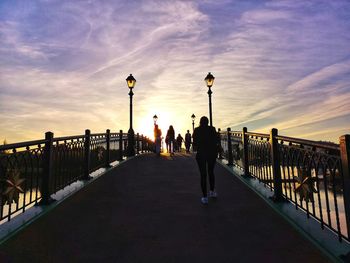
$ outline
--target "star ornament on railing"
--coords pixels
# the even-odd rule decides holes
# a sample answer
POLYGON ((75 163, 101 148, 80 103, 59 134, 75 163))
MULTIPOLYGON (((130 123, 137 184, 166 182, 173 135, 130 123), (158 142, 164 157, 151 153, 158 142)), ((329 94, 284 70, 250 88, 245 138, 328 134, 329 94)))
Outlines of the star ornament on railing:
POLYGON ((308 202, 310 201, 313 202, 314 200, 313 194, 318 192, 317 191, 317 190, 314 186, 315 180, 316 182, 316 177, 313 177, 304 170, 306 169, 300 169, 299 171, 299 175, 297 178, 295 175, 294 179, 296 182, 296 186, 294 191, 300 195, 300 201, 306 200, 304 201, 308 202))
POLYGON ((20 178, 20 174, 18 170, 14 170, 10 172, 7 180, 5 180, 6 186, 5 185, 6 188, 3 194, 4 195, 3 200, 3 202, 8 204, 12 204, 13 202, 18 203, 19 199, 19 195, 20 193, 24 193, 24 191, 21 186, 21 184, 26 180, 20 178))

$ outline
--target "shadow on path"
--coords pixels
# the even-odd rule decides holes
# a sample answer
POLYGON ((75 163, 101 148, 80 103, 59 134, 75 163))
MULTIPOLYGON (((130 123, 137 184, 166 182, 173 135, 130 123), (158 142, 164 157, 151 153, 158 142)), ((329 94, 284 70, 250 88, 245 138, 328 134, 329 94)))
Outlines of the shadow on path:
POLYGON ((157 157, 151 153, 137 157, 122 164, 72 196, 49 213, 43 216, 3 245, 0 249, 0 262, 167 262, 312 262, 330 262, 317 249, 297 232, 254 193, 222 167, 218 165, 215 169, 219 197, 217 201, 210 200, 208 207, 200 204, 201 195, 198 172, 195 159, 189 155, 178 153, 174 156, 164 155, 157 157))

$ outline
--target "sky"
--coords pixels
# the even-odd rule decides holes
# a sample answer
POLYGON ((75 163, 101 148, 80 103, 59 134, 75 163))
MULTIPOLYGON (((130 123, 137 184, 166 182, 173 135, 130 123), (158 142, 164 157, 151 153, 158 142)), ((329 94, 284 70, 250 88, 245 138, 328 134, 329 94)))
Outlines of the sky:
POLYGON ((0 0, 0 139, 10 143, 43 138, 46 131, 52 131, 57 136, 84 134, 84 129, 90 129, 92 133, 103 132, 108 129, 115 133, 121 129, 126 132, 129 127, 129 92, 125 79, 130 73, 137 79, 133 100, 134 131, 151 136, 153 133, 153 115, 157 114, 160 127, 165 134, 169 125, 173 125, 177 134, 192 128, 191 114, 196 114, 196 127, 201 116, 208 115, 208 95, 204 79, 209 71, 215 76, 212 99, 213 107, 213 124, 216 128, 238 130, 245 126, 250 131, 269 133, 271 128, 277 128, 282 135, 315 140, 338 141, 339 136, 350 133, 350 1, 332 0, 299 1, 207 0, 198 1, 156 0, 103 0, 99 1, 65 0, 0 0))

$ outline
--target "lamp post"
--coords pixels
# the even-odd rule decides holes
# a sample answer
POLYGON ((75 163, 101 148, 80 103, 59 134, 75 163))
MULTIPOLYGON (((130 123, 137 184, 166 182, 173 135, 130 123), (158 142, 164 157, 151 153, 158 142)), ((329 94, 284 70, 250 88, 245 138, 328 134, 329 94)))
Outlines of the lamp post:
POLYGON ((157 123, 157 119, 158 119, 157 115, 154 115, 153 117, 154 123, 155 126, 157 123))
POLYGON ((192 123, 193 133, 194 131, 194 124, 196 116, 195 116, 193 113, 191 117, 192 119, 192 123))
POLYGON ((126 79, 127 84, 130 90, 129 92, 130 100, 130 126, 128 132, 128 136, 127 155, 130 156, 134 156, 135 154, 135 150, 134 146, 135 144, 134 131, 132 127, 132 98, 134 94, 133 91, 133 89, 136 83, 136 79, 130 74, 126 79))
POLYGON ((209 72, 205 78, 206 79, 204 79, 208 88, 208 93, 207 91, 209 98, 209 112, 210 126, 214 125, 212 123, 212 106, 211 97, 212 93, 211 88, 214 82, 215 77, 209 72))
POLYGON ((158 128, 156 129, 157 122, 158 118, 156 114, 153 116, 154 126, 154 133, 155 141, 154 139, 155 145, 155 151, 158 157, 159 155, 160 157, 161 147, 161 140, 159 132, 160 130, 158 128))

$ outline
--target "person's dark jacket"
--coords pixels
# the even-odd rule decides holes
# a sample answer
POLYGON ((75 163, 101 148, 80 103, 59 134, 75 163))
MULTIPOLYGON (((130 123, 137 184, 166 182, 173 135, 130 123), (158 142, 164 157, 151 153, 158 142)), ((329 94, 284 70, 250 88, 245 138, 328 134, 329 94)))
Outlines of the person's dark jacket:
POLYGON ((170 143, 171 140, 172 141, 176 140, 175 139, 175 134, 174 130, 169 129, 167 132, 166 138, 167 137, 170 143))
POLYGON ((185 138, 185 142, 186 144, 190 144, 192 139, 191 134, 190 133, 186 133, 185 138))
POLYGON ((182 136, 179 135, 176 139, 177 143, 180 145, 181 144, 183 140, 182 136))
POLYGON ((219 142, 217 134, 215 127, 209 126, 199 126, 194 130, 193 137, 193 145, 196 147, 197 151, 197 155, 198 157, 211 158, 216 158, 219 144, 219 142))

